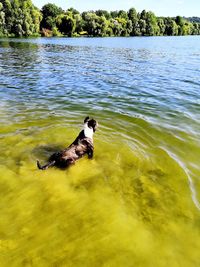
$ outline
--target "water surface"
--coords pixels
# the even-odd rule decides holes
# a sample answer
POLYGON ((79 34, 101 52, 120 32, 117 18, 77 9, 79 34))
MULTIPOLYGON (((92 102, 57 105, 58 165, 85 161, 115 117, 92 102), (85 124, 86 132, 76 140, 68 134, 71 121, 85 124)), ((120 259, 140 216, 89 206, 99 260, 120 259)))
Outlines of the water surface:
POLYGON ((0 39, 0 143, 1 147, 0 162, 0 204, 1 208, 0 225, 0 258, 1 266, 77 266, 157 266, 188 267, 199 266, 200 258, 200 183, 199 179, 200 137, 200 37, 114 38, 73 38, 0 39), (82 127, 82 122, 86 115, 90 115, 99 121, 99 128, 94 137, 95 153, 93 161, 83 158, 74 166, 65 171, 54 168, 42 172, 36 169, 36 159, 45 162, 50 154, 69 145, 74 139, 82 127))

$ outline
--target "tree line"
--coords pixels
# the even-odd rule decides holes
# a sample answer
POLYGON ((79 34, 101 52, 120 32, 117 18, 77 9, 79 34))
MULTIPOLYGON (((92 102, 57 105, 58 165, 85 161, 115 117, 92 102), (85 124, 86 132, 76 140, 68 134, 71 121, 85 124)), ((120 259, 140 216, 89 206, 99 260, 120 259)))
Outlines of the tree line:
POLYGON ((174 17, 156 17, 153 12, 143 10, 141 13, 137 12, 135 8, 130 8, 127 12, 123 10, 109 12, 105 10, 89 11, 81 13, 72 7, 67 10, 64 10, 56 5, 50 3, 43 6, 41 10, 34 6, 31 0, 0 0, 0 37, 7 36, 5 37, 40 36, 84 36, 82 35, 104 37, 109 36, 159 36, 196 35, 200 35, 200 24, 198 18, 194 20, 184 18, 180 16, 174 17))

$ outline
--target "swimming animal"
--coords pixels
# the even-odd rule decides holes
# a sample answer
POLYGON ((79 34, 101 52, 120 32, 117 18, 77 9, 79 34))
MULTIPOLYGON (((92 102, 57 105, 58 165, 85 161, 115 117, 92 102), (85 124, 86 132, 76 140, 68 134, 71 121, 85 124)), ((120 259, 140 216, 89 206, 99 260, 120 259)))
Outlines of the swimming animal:
POLYGON ((40 162, 37 159, 37 167, 41 170, 45 170, 50 167, 55 166, 61 168, 65 168, 75 163, 78 159, 82 157, 86 154, 87 154, 89 159, 93 157, 94 148, 93 141, 93 135, 97 129, 98 125, 97 121, 88 117, 87 116, 84 120, 84 125, 83 129, 79 134, 72 144, 63 150, 55 153, 51 155, 49 159, 47 164, 41 166, 40 162))

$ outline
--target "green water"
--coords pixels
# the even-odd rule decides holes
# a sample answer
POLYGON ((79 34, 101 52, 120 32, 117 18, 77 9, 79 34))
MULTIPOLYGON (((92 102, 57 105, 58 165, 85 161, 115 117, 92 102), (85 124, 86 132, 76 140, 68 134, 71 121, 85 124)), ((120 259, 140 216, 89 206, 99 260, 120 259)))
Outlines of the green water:
POLYGON ((194 267, 200 264, 200 252, 199 157, 199 100, 198 61, 200 51, 194 45, 199 39, 185 38, 110 38, 101 40, 97 39, 22 39, 4 40, 0 41, 1 63, 0 143, 1 147, 0 162, 0 266, 76 266, 133 267, 137 266, 154 267, 194 267), (94 137, 95 152, 93 161, 84 157, 67 170, 53 168, 40 172, 36 167, 36 159, 45 162, 52 153, 69 145, 76 137, 82 126, 82 122, 86 115, 90 115, 99 121, 99 127, 94 137))

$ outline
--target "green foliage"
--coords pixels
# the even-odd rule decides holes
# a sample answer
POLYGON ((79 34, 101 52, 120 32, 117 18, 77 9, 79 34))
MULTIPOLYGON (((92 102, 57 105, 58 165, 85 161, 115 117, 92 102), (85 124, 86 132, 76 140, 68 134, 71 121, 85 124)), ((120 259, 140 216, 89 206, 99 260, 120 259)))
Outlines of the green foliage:
POLYGON ((147 13, 146 10, 143 10, 140 15, 140 19, 142 19, 142 20, 146 21, 147 17, 147 13))
POLYGON ((175 20, 175 21, 178 26, 178 35, 188 35, 192 34, 194 26, 192 23, 185 19, 179 16, 177 16, 175 20))
POLYGON ((104 16, 98 16, 94 13, 93 12, 89 12, 85 14, 85 18, 83 28, 84 32, 85 31, 91 36, 99 36, 104 37, 102 36, 107 36, 108 29, 109 27, 109 23, 104 16))
POLYGON ((154 13, 152 12, 147 12, 146 15, 146 35, 150 36, 159 35, 160 33, 160 31, 159 27, 157 23, 157 19, 154 13))
POLYGON ((178 16, 175 18, 170 18, 156 17, 153 12, 144 10, 140 13, 137 12, 135 8, 130 8, 128 12, 122 10, 109 12, 105 10, 101 10, 85 12, 81 14, 75 9, 71 7, 65 11, 54 4, 47 4, 42 7, 41 12, 33 5, 31 0, 0 0, 0 37, 3 36, 38 36, 40 33, 44 36, 60 36, 65 35, 70 37, 83 35, 104 37, 105 36, 133 36, 180 35, 196 35, 200 34, 200 19, 196 17, 189 18, 185 18, 178 16))
POLYGON ((78 10, 77 10, 72 7, 68 9, 67 12, 70 12, 74 15, 80 14, 78 10))
POLYGON ((31 0, 25 0, 21 1, 17 0, 0 0, 0 35, 3 36, 19 36, 17 37, 25 36, 29 36, 38 35, 39 33, 39 27, 41 20, 41 14, 39 10, 33 5, 31 0))
POLYGON ((126 12, 122 10, 121 9, 118 13, 118 17, 122 18, 126 20, 128 19, 128 15, 127 12, 126 12))
POLYGON ((62 34, 67 35, 70 37, 72 36, 75 30, 76 26, 76 21, 73 17, 73 15, 72 13, 68 11, 67 14, 67 15, 62 14, 58 16, 57 16, 56 20, 56 24, 58 29, 62 34))
POLYGON ((139 36, 141 34, 140 29, 139 21, 138 16, 138 14, 135 8, 131 8, 130 10, 129 8, 128 14, 127 12, 129 20, 132 22, 132 31, 130 33, 131 36, 139 36))
POLYGON ((166 18, 165 21, 165 26, 166 24, 165 31, 165 35, 168 35, 173 36, 178 35, 178 26, 175 21, 171 18, 166 18))
POLYGON ((100 17, 104 16, 107 20, 111 19, 111 15, 108 11, 104 10, 99 10, 95 11, 95 14, 100 17))
POLYGON ((196 35, 200 34, 200 23, 195 23, 197 22, 193 23, 192 33, 190 34, 195 35, 196 35))
POLYGON ((129 20, 131 20, 133 22, 137 21, 138 20, 137 13, 136 9, 135 8, 131 8, 130 10, 129 8, 128 15, 127 13, 129 20))
POLYGON ((166 26, 163 19, 162 18, 158 18, 157 21, 157 22, 159 29, 161 37, 163 34, 164 36, 166 26))
POLYGON ((53 27, 52 32, 52 36, 57 37, 61 37, 62 35, 58 29, 57 27, 53 27))
POLYGON ((4 4, 0 3, 0 37, 3 36, 4 36, 5 32, 5 25, 6 27, 5 20, 5 12, 3 10, 3 5, 4 4))
POLYGON ((80 14, 76 14, 75 13, 74 18, 76 22, 76 25, 75 32, 78 34, 83 31, 84 23, 84 22, 81 15, 80 14))
POLYGON ((144 36, 146 33, 146 20, 141 19, 139 20, 140 34, 144 36))
POLYGON ((41 29, 43 28, 51 30, 56 26, 56 19, 58 15, 63 14, 64 11, 59 7, 58 7, 54 4, 50 4, 50 3, 43 6, 41 11, 42 13, 43 18, 41 22, 41 29))
POLYGON ((118 11, 112 11, 110 12, 111 18, 115 18, 118 17, 118 11))

